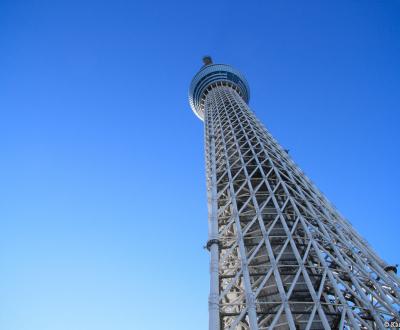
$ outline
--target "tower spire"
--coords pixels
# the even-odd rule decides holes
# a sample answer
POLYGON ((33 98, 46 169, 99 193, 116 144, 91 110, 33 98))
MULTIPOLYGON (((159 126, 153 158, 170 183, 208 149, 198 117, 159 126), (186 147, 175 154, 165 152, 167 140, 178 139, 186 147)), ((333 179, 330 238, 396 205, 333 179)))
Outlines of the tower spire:
POLYGON ((205 66, 209 65, 213 63, 212 58, 211 56, 207 55, 202 58, 202 59, 204 66, 205 66))

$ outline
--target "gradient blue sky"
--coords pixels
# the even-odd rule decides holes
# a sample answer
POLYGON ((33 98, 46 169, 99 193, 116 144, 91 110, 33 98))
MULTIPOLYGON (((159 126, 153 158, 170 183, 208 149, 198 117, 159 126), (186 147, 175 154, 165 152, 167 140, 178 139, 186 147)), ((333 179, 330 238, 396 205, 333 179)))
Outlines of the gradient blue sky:
POLYGON ((140 329, 203 330, 207 328, 208 254, 202 247, 207 240, 207 218, 202 124, 188 107, 187 92, 191 78, 200 67, 202 54, 211 54, 216 61, 232 64, 247 76, 251 90, 251 107, 304 171, 388 262, 398 263, 399 191, 400 1, 394 1, 216 1, 34 1, 0 0, 0 329, 5 330, 116 330, 140 329))

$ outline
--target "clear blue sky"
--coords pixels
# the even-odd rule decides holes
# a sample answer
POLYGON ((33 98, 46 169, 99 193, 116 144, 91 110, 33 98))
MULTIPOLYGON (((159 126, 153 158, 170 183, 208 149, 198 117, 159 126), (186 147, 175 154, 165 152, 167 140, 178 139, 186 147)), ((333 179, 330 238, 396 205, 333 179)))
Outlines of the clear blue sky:
POLYGON ((191 78, 200 67, 202 54, 211 54, 216 61, 232 64, 247 76, 251 90, 250 106, 306 173, 386 260, 392 263, 400 262, 398 241, 400 205, 399 196, 400 2, 395 0, 381 1, 254 1, 250 2, 220 1, 33 1, 1 0, 0 8, 0 329, 5 330, 123 330, 141 329, 202 330, 207 328, 208 254, 202 247, 207 240, 207 218, 202 124, 188 107, 187 92, 191 78))

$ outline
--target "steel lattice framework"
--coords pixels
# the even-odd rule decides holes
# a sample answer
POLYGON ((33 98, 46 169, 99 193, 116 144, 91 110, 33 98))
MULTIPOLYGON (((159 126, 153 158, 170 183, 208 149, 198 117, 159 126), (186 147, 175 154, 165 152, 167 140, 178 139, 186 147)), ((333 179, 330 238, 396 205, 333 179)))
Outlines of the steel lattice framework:
POLYGON ((399 319, 400 298, 400 284, 395 266, 390 266, 380 259, 367 243, 335 209, 290 158, 248 107, 249 87, 244 77, 229 65, 212 64, 210 58, 206 58, 205 64, 193 79, 189 95, 192 108, 205 123, 205 135, 209 220, 209 239, 207 246, 211 255, 210 269, 209 330, 237 329, 385 329, 385 322, 399 319))

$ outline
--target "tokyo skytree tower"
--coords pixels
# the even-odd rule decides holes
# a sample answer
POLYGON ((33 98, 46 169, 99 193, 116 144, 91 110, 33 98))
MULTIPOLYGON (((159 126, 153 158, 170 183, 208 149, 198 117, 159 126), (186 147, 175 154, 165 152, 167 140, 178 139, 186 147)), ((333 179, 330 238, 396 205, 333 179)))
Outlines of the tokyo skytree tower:
POLYGON ((209 330, 229 329, 250 330, 274 329, 383 329, 396 326, 400 320, 400 282, 397 276, 397 266, 389 265, 378 256, 368 244, 339 213, 296 165, 249 108, 249 86, 243 75, 231 66, 223 64, 213 64, 210 57, 204 57, 204 65, 192 80, 189 93, 190 105, 195 114, 204 122, 209 220, 209 238, 206 246, 210 253, 209 330))

